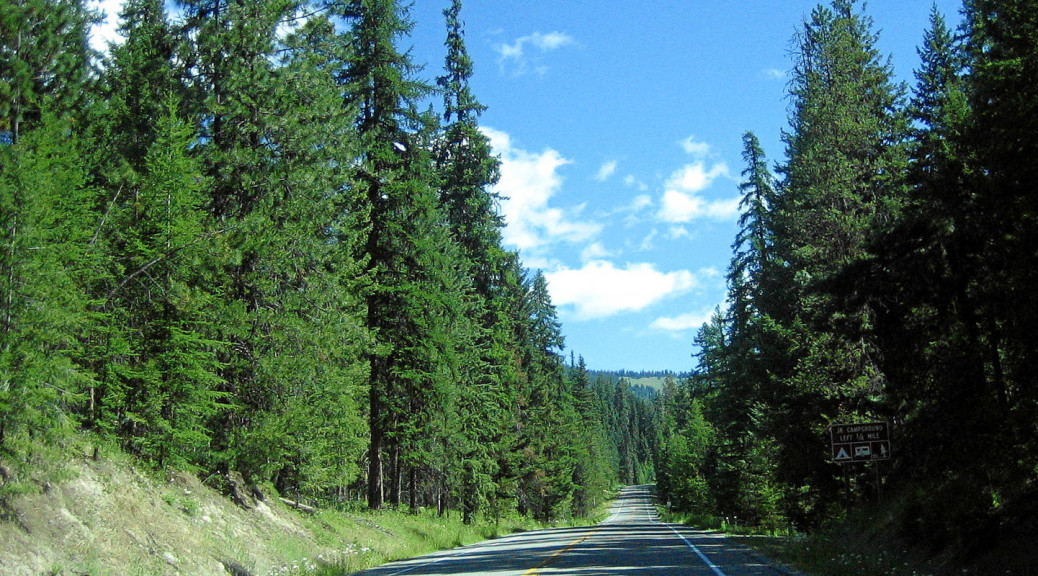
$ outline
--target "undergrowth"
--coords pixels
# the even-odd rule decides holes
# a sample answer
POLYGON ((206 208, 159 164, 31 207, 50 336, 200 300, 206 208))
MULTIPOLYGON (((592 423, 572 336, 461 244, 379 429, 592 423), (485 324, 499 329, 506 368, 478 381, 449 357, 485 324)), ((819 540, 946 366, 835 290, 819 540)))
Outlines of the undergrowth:
POLYGON ((912 545, 898 536, 892 528, 874 513, 860 512, 848 516, 810 533, 803 533, 787 529, 764 528, 739 524, 737 518, 720 518, 709 515, 660 512, 664 520, 727 533, 740 542, 771 558, 794 567, 806 576, 1038 576, 1038 544, 1033 537, 1021 535, 968 559, 957 557, 949 551, 934 551, 912 545))
MULTIPOLYGON (((16 457, 0 454, 0 532, 7 535, 0 539, 0 572, 19 570, 56 575, 88 574, 99 576, 178 573, 233 574, 237 576, 340 576, 394 561, 519 532, 550 527, 518 514, 479 519, 475 524, 464 525, 460 511, 439 516, 434 509, 369 511, 359 502, 346 502, 342 506, 321 508, 309 515, 283 506, 271 485, 261 487, 266 500, 254 510, 243 509, 213 490, 210 482, 181 471, 150 469, 112 443, 103 443, 89 433, 68 438, 62 445, 38 445, 16 457), (10 552, 24 552, 27 545, 36 552, 18 555, 19 561, 10 552), (19 549, 9 535, 24 540, 19 549), (32 570, 33 558, 43 559, 32 570)), ((605 517, 609 498, 593 517, 556 524, 568 526, 593 523, 605 517)))

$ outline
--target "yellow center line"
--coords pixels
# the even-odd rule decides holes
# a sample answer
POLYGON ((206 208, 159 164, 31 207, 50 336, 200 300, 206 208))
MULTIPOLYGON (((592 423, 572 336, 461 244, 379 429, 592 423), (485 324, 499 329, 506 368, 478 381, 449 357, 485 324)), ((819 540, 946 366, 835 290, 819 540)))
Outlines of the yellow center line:
MULTIPOLYGON (((542 561, 536 566, 523 572, 522 576, 536 576, 540 570, 546 567, 553 562, 559 556, 567 552, 580 544, 592 536, 604 527, 606 523, 599 523, 595 528, 556 552, 542 561)), ((626 505, 627 495, 622 495, 611 518, 611 520, 617 516, 626 505)))
POLYGON ((602 528, 603 524, 600 524, 589 532, 578 539, 572 542, 563 548, 557 551, 536 566, 524 572, 521 576, 535 576, 542 569, 550 564, 559 556, 567 552, 576 546, 588 539, 602 528))

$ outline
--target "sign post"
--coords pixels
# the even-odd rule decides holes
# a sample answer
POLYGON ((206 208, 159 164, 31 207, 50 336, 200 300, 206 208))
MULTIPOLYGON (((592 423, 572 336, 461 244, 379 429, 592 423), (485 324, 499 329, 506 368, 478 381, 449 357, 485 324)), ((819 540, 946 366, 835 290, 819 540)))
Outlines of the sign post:
POLYGON ((843 464, 884 460, 890 459, 891 453, 889 429, 888 421, 851 424, 835 424, 830 427, 832 458, 837 464, 843 464))

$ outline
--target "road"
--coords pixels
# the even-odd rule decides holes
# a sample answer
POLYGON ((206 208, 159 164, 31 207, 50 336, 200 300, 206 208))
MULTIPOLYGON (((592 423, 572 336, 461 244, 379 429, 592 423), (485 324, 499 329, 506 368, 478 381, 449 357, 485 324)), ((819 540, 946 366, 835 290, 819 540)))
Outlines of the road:
POLYGON ((597 526, 553 529, 522 533, 409 560, 392 563, 357 574, 364 576, 423 576, 438 575, 547 576, 663 575, 674 576, 774 576, 790 574, 782 569, 767 564, 763 558, 720 534, 659 522, 647 485, 624 488, 609 518, 597 526))

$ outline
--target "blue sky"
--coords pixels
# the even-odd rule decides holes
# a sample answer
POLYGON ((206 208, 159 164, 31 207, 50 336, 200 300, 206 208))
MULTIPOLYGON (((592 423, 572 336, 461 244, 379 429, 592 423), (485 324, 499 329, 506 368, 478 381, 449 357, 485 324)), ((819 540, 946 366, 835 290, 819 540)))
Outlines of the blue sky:
MULTIPOLYGON (((586 1, 582 0, 466 0, 463 9, 467 48, 477 67, 471 84, 478 99, 488 108, 481 121, 502 161, 501 208, 506 219, 505 244, 520 250, 526 266, 544 271, 566 335, 567 350, 583 356, 591 368, 688 371, 694 366, 692 338, 725 296, 724 277, 737 227, 737 186, 743 169, 741 139, 745 130, 755 131, 772 163, 783 159, 780 131, 787 126, 786 74, 791 66, 791 39, 818 2, 794 0, 731 1, 703 0, 586 1)), ((910 83, 932 3, 928 0, 871 0, 866 6, 880 35, 879 49, 891 57, 897 77, 910 83)), ((444 0, 416 0, 410 12, 416 26, 410 40, 413 60, 426 66, 424 77, 431 82, 444 66, 444 0)), ((936 5, 954 26, 958 23, 959 0, 937 0, 936 5)))

